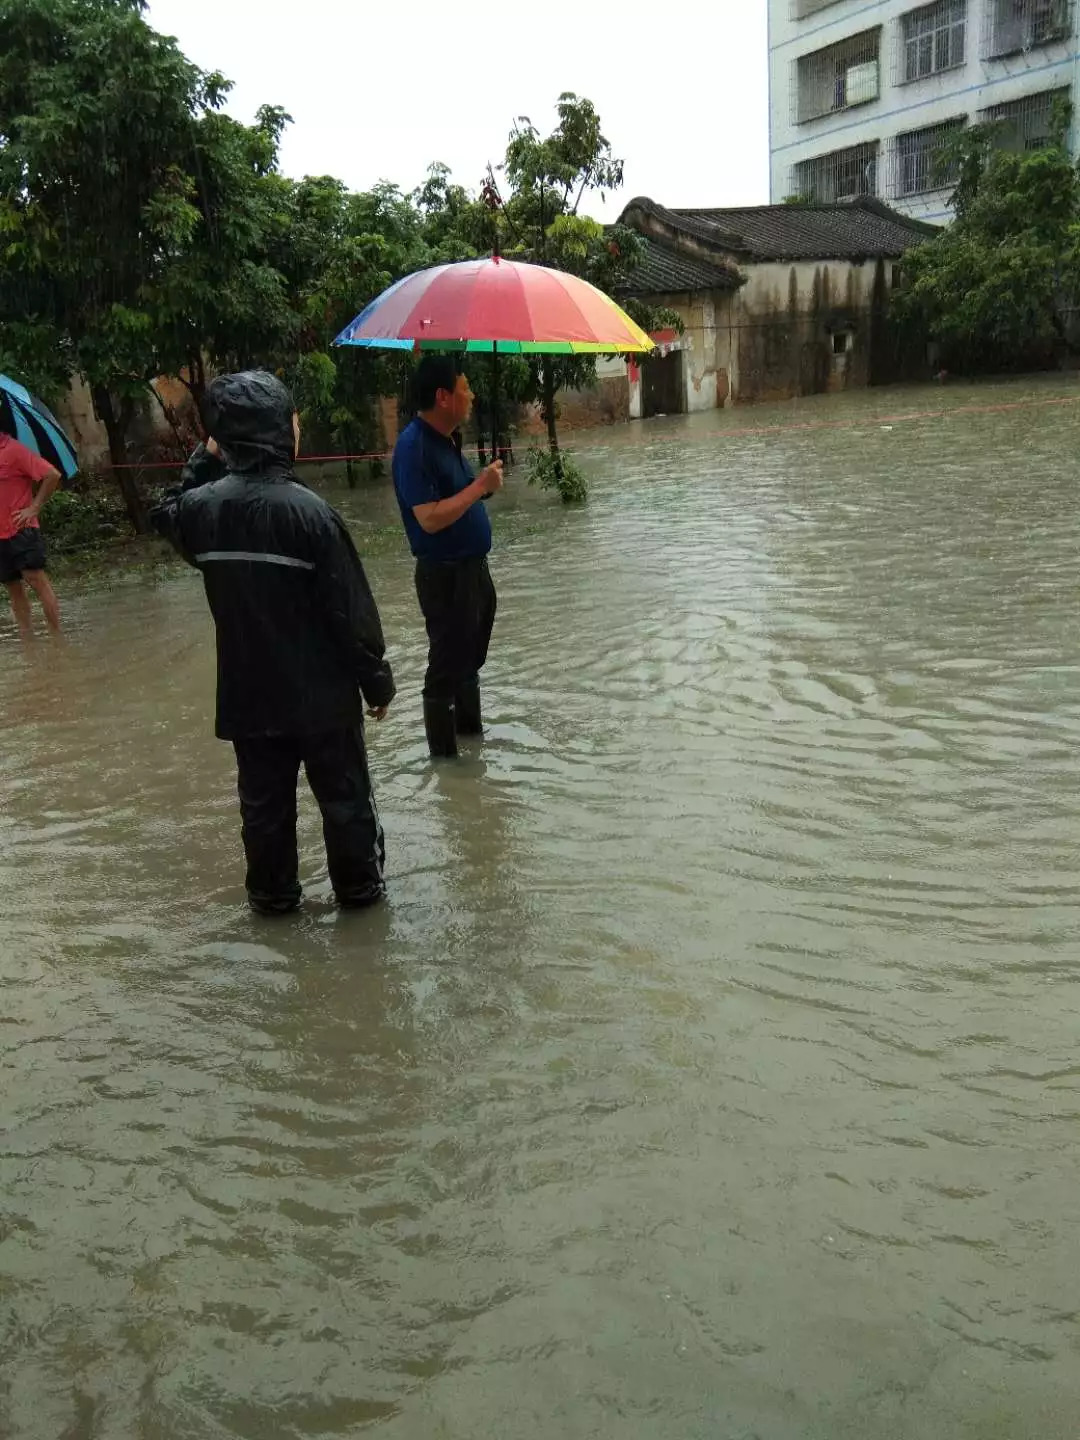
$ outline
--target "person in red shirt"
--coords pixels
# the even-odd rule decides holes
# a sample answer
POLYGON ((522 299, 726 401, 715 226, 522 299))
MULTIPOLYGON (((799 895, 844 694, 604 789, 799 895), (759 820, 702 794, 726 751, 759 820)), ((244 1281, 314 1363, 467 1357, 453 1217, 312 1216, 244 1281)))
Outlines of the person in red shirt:
POLYGON ((20 634, 26 640, 33 634, 30 605, 25 586, 29 585, 39 598, 49 626, 56 633, 61 628, 58 601, 45 571, 45 549, 38 518, 43 507, 60 482, 60 474, 54 467, 30 449, 6 434, 0 434, 0 582, 6 586, 20 634))

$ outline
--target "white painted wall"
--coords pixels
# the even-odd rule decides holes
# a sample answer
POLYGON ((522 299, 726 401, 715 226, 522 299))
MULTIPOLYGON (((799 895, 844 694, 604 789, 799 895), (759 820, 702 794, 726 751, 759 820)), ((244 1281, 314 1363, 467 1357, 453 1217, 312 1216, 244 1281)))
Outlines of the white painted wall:
POLYGON ((687 414, 717 408, 716 373, 716 320, 714 299, 702 294, 698 314, 699 324, 686 333, 685 340, 688 348, 684 353, 684 377, 687 414))
POLYGON ((949 217, 948 192, 939 191, 907 198, 895 198, 890 192, 887 143, 898 134, 936 124, 965 113, 974 122, 981 109, 1049 89, 1070 86, 1076 113, 1073 128, 1074 146, 1080 138, 1080 61, 1074 13, 1072 40, 1034 48, 1026 53, 995 60, 981 59, 984 14, 992 0, 969 0, 965 66, 907 84, 899 83, 900 17, 919 7, 917 0, 837 0, 803 19, 793 18, 794 0, 768 0, 769 20, 771 201, 778 204, 791 191, 790 174, 796 162, 868 141, 879 140, 883 148, 878 173, 878 197, 919 219, 941 222, 949 217), (882 26, 880 99, 801 124, 793 122, 792 94, 796 59, 878 25, 882 26))
POLYGON ((620 355, 607 356, 601 355, 596 358, 596 373, 598 379, 612 378, 616 379, 625 376, 626 370, 626 360, 620 355))

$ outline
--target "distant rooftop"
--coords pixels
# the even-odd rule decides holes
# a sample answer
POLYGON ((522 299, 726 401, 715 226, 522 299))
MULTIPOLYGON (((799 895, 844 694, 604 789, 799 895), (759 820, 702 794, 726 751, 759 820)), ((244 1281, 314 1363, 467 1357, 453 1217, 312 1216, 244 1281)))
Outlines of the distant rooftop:
POLYGON ((681 252, 647 235, 642 235, 643 254, 633 273, 631 282, 621 288, 621 293, 630 293, 637 296, 723 289, 734 290, 744 281, 735 266, 721 262, 715 264, 681 252))
POLYGON ((938 227, 916 221, 869 197, 829 204, 787 204, 731 208, 669 209, 644 196, 629 201, 620 218, 621 223, 650 230, 655 241, 655 230, 633 222, 651 220, 674 241, 682 234, 718 253, 713 263, 722 266, 725 255, 737 263, 899 258, 907 249, 938 232, 938 227))

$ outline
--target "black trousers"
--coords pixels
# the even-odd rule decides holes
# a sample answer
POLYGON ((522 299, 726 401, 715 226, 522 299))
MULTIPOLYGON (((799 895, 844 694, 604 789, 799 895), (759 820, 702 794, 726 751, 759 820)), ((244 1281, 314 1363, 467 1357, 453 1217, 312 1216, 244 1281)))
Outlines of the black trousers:
POLYGON ((329 874, 336 898, 342 906, 364 906, 384 895, 384 839, 373 796, 362 729, 347 729, 314 735, 290 737, 248 737, 234 740, 247 867, 246 885, 252 908, 272 914, 294 909, 301 899, 297 845, 297 783, 301 763, 321 811, 329 874))
POLYGON ((446 562, 418 560, 416 568, 416 588, 429 639, 429 654, 423 692, 424 701, 452 703, 462 687, 475 682, 486 660, 496 612, 496 594, 486 558, 476 558, 446 562))

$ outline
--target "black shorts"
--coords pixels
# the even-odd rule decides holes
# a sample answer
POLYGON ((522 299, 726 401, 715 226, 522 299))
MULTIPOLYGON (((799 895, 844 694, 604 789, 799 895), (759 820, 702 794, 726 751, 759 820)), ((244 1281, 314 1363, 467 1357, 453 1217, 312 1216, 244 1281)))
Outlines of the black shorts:
POLYGON ((39 528, 28 526, 9 539, 0 540, 0 583, 9 583, 20 580, 25 572, 45 570, 46 558, 44 539, 39 528))

